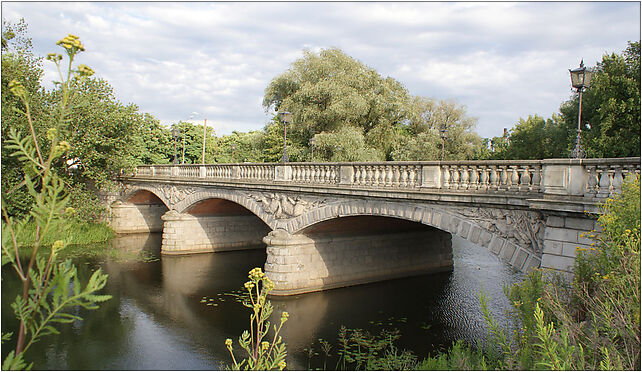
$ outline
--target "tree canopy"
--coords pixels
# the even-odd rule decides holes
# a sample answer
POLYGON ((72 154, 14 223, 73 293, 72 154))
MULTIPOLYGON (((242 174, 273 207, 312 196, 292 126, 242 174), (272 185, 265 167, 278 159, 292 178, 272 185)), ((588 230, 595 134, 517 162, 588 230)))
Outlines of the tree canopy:
POLYGON ((477 120, 466 116, 465 107, 451 101, 438 101, 423 97, 413 97, 401 83, 390 77, 383 77, 375 70, 358 61, 336 48, 322 49, 318 54, 304 50, 304 56, 294 61, 289 69, 272 80, 266 89, 263 104, 267 111, 289 111, 293 113, 293 120, 291 124, 292 141, 305 148, 313 136, 319 135, 326 147, 319 155, 327 154, 328 158, 354 158, 374 160, 436 160, 435 151, 421 151, 421 145, 435 146, 439 144, 434 139, 440 128, 445 126, 449 134, 449 140, 446 146, 447 159, 470 159, 481 149, 481 138, 473 131, 477 120), (326 146, 330 141, 335 147, 352 148, 358 143, 364 154, 340 155, 326 146), (431 142, 414 145, 415 151, 410 153, 403 148, 420 133, 433 133, 422 137, 424 142, 430 138, 431 142), (346 135, 332 135, 342 133, 346 135))

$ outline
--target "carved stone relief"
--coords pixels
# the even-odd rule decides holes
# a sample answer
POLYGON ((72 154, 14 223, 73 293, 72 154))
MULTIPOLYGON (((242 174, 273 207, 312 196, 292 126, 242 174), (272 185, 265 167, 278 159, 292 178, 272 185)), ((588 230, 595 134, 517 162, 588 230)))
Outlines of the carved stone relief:
POLYGON ((545 223, 541 213, 534 211, 514 210, 483 208, 453 208, 455 212, 493 233, 499 234, 502 237, 513 241, 524 247, 530 247, 530 250, 538 255, 542 253, 543 238, 545 227, 545 223))
POLYGON ((315 199, 298 196, 289 196, 284 194, 268 193, 248 193, 247 197, 260 203, 261 206, 265 212, 272 215, 277 219, 287 219, 296 217, 312 209, 320 207, 326 203, 326 199, 315 199))
MULTIPOLYGON (((155 185, 149 188, 149 189, 160 197, 164 198, 170 205, 174 205, 183 200, 188 196, 196 192, 198 190, 193 187, 178 187, 174 185, 162 185, 155 185)), ((137 188, 135 184, 130 184, 120 183, 121 190, 121 194, 123 197, 131 192, 137 188)))
POLYGON ((174 185, 161 185, 156 188, 171 205, 174 205, 183 200, 188 196, 196 192, 196 188, 192 187, 178 187, 174 185))

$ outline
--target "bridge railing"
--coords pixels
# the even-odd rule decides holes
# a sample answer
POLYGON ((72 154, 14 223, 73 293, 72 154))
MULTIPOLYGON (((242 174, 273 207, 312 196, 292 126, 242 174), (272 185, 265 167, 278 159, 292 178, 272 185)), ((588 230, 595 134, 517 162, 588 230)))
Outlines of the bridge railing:
POLYGON ((135 178, 156 178, 161 179, 174 178, 184 180, 192 179, 231 182, 282 183, 308 185, 322 185, 369 189, 430 190, 445 192, 503 193, 532 196, 540 194, 589 198, 606 198, 620 192, 622 183, 627 174, 640 173, 640 157, 632 158, 517 160, 418 162, 324 163, 255 163, 190 165, 139 165, 131 176, 135 178))

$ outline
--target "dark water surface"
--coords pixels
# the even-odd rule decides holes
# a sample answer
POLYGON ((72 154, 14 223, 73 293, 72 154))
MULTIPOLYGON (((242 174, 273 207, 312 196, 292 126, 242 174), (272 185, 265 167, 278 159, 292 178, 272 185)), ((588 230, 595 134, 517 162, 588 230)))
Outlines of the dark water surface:
MULTIPOLYGON (((75 259, 81 273, 87 278, 95 268, 101 267, 109 276, 106 292, 114 297, 94 311, 77 310, 84 320, 58 327, 62 335, 45 337, 31 349, 26 359, 34 362, 34 370, 168 370, 221 369, 221 363, 230 364, 230 358, 224 344, 226 337, 235 340, 249 325, 249 311, 236 300, 250 269, 263 266, 267 255, 264 250, 243 251, 159 258, 160 234, 123 236, 113 242, 114 247, 134 255, 140 252, 153 259, 144 261, 104 259, 100 260, 75 259)), ((401 349, 409 349, 421 357, 448 346, 458 338, 474 343, 485 335, 485 325, 479 307, 478 294, 482 286, 490 298, 490 306, 496 319, 506 326, 505 310, 510 306, 502 293, 502 284, 516 282, 521 276, 484 249, 453 236, 454 268, 452 272, 389 281, 288 297, 272 297, 275 308, 274 318, 278 319, 282 311, 288 311, 290 316, 281 333, 288 347, 288 369, 307 369, 309 361, 306 349, 313 343, 317 351, 319 337, 336 344, 337 334, 341 325, 351 328, 361 328, 377 334, 383 329, 398 329, 402 335, 396 345, 401 349)), ((18 284, 12 272, 5 269, 2 276, 2 332, 17 329, 10 303, 14 299, 18 284)), ((3 359, 13 345, 7 342, 2 348, 3 359)), ((320 357, 314 357, 311 368, 320 367, 320 357)))

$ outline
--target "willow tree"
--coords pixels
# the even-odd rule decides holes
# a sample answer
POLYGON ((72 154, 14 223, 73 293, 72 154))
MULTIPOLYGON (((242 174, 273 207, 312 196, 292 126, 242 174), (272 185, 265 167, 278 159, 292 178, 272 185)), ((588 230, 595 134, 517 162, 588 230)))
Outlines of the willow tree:
POLYGON ((304 56, 294 61, 289 69, 272 80, 266 89, 263 104, 267 111, 287 110, 294 114, 293 121, 288 130, 295 141, 307 146, 309 139, 317 133, 326 132, 336 132, 345 125, 362 129, 369 145, 387 153, 391 151, 399 126, 405 119, 410 97, 405 87, 393 78, 384 78, 375 70, 335 48, 321 50, 318 54, 304 50, 304 56))

